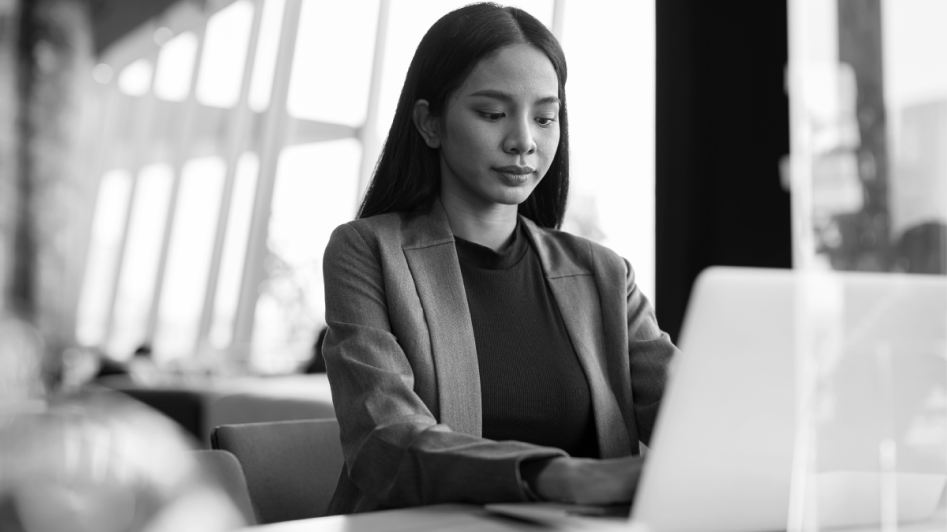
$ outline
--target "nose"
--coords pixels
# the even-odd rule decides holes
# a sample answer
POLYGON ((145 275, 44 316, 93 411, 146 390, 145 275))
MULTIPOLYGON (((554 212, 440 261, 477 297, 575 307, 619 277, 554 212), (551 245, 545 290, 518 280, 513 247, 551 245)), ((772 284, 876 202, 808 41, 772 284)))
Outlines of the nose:
POLYGON ((534 153, 537 147, 533 137, 529 121, 526 119, 511 121, 511 126, 504 140, 503 148, 506 153, 521 155, 528 155, 534 153))

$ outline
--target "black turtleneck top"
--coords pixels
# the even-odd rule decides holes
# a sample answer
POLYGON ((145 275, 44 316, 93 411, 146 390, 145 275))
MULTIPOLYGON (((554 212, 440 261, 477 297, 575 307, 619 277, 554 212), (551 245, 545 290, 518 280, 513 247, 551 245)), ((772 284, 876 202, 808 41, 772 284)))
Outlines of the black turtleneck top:
POLYGON ((538 254, 533 247, 524 224, 519 222, 510 242, 498 252, 454 236, 474 332, 480 375, 482 401, 483 437, 495 440, 513 440, 559 448, 574 456, 598 458, 599 454, 588 383, 565 327, 552 293, 547 285, 538 254))

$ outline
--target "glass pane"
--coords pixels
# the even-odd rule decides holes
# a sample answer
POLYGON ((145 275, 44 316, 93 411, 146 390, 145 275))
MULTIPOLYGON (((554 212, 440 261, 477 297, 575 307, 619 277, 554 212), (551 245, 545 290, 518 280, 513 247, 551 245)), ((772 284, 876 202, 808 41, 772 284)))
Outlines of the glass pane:
POLYGON ((801 437, 797 443, 791 516, 813 530, 838 526, 832 511, 822 513, 843 494, 849 506, 871 509, 882 530, 895 530, 918 500, 941 501, 947 464, 947 285, 947 149, 947 35, 947 4, 938 1, 850 0, 794 0, 789 3, 791 126, 794 266, 804 271, 812 287, 801 299, 809 308, 797 333, 796 378, 801 437), (845 485, 838 477, 854 472, 861 477, 845 485), (836 490, 822 491, 827 479, 832 479, 836 490))
POLYGON ((285 0, 264 0, 261 23, 249 96, 249 104, 251 109, 258 112, 265 110, 269 104, 280 38, 285 0))
POLYGON ((142 96, 148 92, 152 79, 153 69, 150 61, 143 59, 139 59, 122 69, 119 75, 118 82, 118 87, 123 93, 134 96, 142 96))
POLYGON ((296 117, 359 126, 364 120, 367 107, 377 22, 378 1, 342 2, 323 0, 311 0, 303 2, 287 105, 289 113, 296 117))
POLYGON ((114 311, 113 327, 108 349, 111 354, 118 358, 128 358, 135 348, 146 340, 148 314, 152 301, 173 180, 172 166, 165 164, 156 164, 145 167, 140 171, 132 205, 132 211, 114 311))
POLYGON ((288 371, 308 355, 317 329, 324 321, 324 294, 322 276, 322 256, 332 231, 339 225, 353 219, 356 209, 357 180, 361 151, 360 145, 354 138, 285 148, 281 155, 276 178, 268 240, 269 254, 266 260, 267 279, 261 289, 255 313, 252 364, 262 371, 288 371))
POLYGON ((185 32, 173 38, 163 45, 159 53, 154 90, 157 97, 171 101, 183 101, 189 94, 197 46, 198 44, 196 36, 190 32, 185 32))
POLYGON ((890 181, 891 235, 895 248, 894 269, 912 273, 947 273, 947 67, 947 3, 936 1, 897 2, 886 0, 882 4, 882 25, 885 102, 887 112, 891 157, 890 181))
POLYGON ((97 345, 104 341, 107 327, 109 305, 112 299, 113 282, 117 269, 122 236, 124 232, 131 191, 132 177, 127 170, 120 169, 108 172, 103 176, 99 188, 92 228, 87 260, 78 308, 76 338, 83 345, 97 345))
POLYGON ((200 70, 196 92, 197 99, 202 103, 218 107, 234 107, 239 98, 253 15, 253 4, 248 0, 238 0, 215 14, 208 20, 200 70))
MULTIPOLYGON (((385 47, 385 56, 379 100, 379 119, 377 126, 378 137, 384 140, 387 136, 410 62, 421 39, 434 22, 446 13, 471 3, 467 0, 396 0, 391 2, 385 47)), ((548 27, 552 26, 553 0, 522 0, 503 3, 526 10, 542 22, 548 27)))
POLYGON ((226 167, 224 160, 219 157, 208 157, 189 161, 182 167, 181 182, 171 237, 154 341, 154 353, 157 360, 166 360, 193 354, 196 343, 205 294, 226 167))
POLYGON ((216 349, 225 349, 230 343, 233 336, 233 321, 236 315, 239 298, 240 285, 245 263, 245 258, 259 169, 259 159, 255 153, 247 152, 240 157, 236 170, 234 186, 227 226, 213 311, 213 319, 209 335, 210 344, 216 349))
POLYGON ((655 91, 655 8, 654 2, 618 2, 609 5, 609 16, 604 17, 598 4, 586 2, 567 2, 563 24, 562 44, 566 53, 569 69, 568 93, 571 163, 570 202, 564 229, 607 245, 632 263, 639 287, 654 303, 655 261, 654 119, 655 91), (602 153, 622 153, 622 163, 617 165, 602 153), (614 68, 614 57, 621 57, 622 68, 614 68))
POLYGON ((822 269, 947 274, 947 70, 941 67, 947 60, 947 4, 935 1, 897 2, 890 0, 823 2, 799 0, 791 4, 794 17, 790 42, 793 161, 794 249, 797 265, 822 269))

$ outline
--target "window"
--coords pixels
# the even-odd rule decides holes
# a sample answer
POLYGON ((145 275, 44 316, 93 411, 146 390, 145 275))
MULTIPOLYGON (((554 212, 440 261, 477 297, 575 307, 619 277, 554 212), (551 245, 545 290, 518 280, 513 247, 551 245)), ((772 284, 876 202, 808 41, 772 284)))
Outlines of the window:
POLYGON ((126 170, 115 170, 106 173, 101 179, 97 198, 84 280, 80 297, 76 335, 79 342, 84 345, 95 345, 104 341, 107 333, 110 304, 112 300, 113 282, 119 259, 132 186, 132 177, 126 170))
POLYGON ((130 356, 136 347, 148 340, 149 310, 152 303, 167 215, 171 197, 173 174, 172 166, 165 164, 148 165, 139 173, 133 199, 124 256, 122 261, 108 350, 114 355, 121 357, 130 356))
POLYGON ((209 157, 187 161, 181 173, 181 182, 168 254, 164 285, 158 310, 157 323, 154 340, 154 353, 157 360, 183 357, 193 353, 196 346, 212 252, 219 207, 226 170, 224 161, 219 157, 209 157))
POLYGON ((303 3, 287 104, 290 115, 295 117, 360 127, 365 120, 368 101, 378 13, 378 1, 340 2, 329 0, 314 0, 303 3), (331 51, 345 50, 345 53, 328 53, 331 51))
POLYGON ((290 369, 308 355, 318 328, 324 321, 324 291, 322 277, 322 256, 332 230, 353 218, 357 197, 357 181, 361 147, 354 138, 285 148, 280 158, 269 228, 268 251, 265 263, 267 278, 260 291, 254 326, 254 365, 263 370, 273 371, 290 369))
POLYGON ((259 158, 253 152, 245 152, 239 160, 237 167, 224 244, 220 266, 220 273, 213 310, 213 319, 210 331, 210 343, 213 348, 222 350, 229 346, 233 338, 234 321, 236 316, 240 289, 240 282, 242 277, 252 214, 254 194, 259 170, 259 158))
POLYGON ((171 39, 163 46, 159 55, 154 84, 154 92, 159 98, 170 101, 183 101, 189 95, 194 62, 198 44, 196 36, 190 32, 185 32, 171 39))
POLYGON ((248 0, 239 0, 211 16, 208 23, 196 93, 198 101, 206 105, 227 108, 233 107, 237 104, 240 93, 242 76, 245 65, 253 14, 253 4, 248 0))

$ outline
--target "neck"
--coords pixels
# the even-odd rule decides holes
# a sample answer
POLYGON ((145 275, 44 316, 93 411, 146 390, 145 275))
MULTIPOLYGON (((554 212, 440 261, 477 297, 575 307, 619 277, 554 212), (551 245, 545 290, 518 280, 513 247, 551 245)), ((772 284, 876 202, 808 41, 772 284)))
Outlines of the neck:
POLYGON ((502 248, 510 239, 516 226, 518 209, 516 205, 505 205, 495 204, 483 209, 475 209, 452 194, 445 193, 442 188, 441 200, 446 213, 451 230, 453 234, 463 239, 489 248, 496 251, 502 248))

